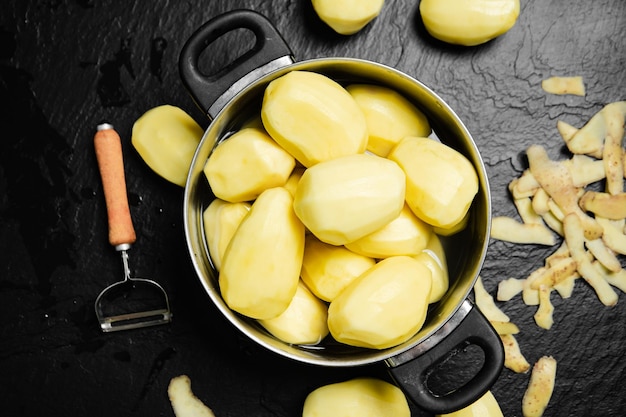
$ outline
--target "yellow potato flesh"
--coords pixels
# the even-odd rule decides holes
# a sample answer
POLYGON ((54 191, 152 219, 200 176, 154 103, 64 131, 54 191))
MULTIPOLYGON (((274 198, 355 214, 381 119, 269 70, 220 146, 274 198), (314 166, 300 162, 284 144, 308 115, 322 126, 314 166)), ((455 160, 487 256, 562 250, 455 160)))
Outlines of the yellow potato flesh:
POLYGON ((290 193, 282 187, 267 189, 253 203, 249 213, 242 221, 232 238, 225 252, 219 277, 219 284, 222 297, 230 308, 246 316, 257 319, 268 319, 278 316, 286 310, 297 290, 304 248, 304 228, 293 211, 293 200, 290 193))
POLYGON ((304 168, 296 167, 291 174, 287 180, 287 181, 284 186, 294 197, 298 184, 304 172, 304 168))
POLYGON ((478 177, 472 164, 462 154, 442 143, 432 139, 417 137, 408 137, 403 140, 393 149, 388 158, 398 163, 406 175, 406 201, 410 208, 419 218, 435 227, 451 228, 463 220, 478 190, 478 177))
POLYGON ((306 170, 300 180, 294 198, 294 208, 297 215, 309 230, 322 241, 334 245, 342 245, 356 240, 380 228, 398 216, 404 205, 405 189, 405 175, 395 162, 374 155, 364 154, 355 154, 320 163, 306 170))
POLYGON ((320 162, 347 155, 364 152, 367 144, 367 127, 364 115, 350 94, 338 83, 321 74, 304 71, 293 71, 272 81, 265 90, 261 111, 261 116, 265 129, 274 140, 306 167, 310 167, 320 162))
POLYGON ((384 4, 384 0, 312 0, 313 7, 318 16, 335 31, 340 34, 349 35, 356 33, 378 16, 384 4))
POLYGON ((469 46, 482 44, 503 34, 513 27, 520 13, 520 0, 422 0, 419 7, 422 20, 427 31, 434 37, 448 43, 469 46))
POLYGON ((411 413, 406 397, 398 387, 380 379, 372 378, 357 378, 347 381, 326 385, 316 389, 307 396, 304 403, 302 417, 410 417, 411 413))
POLYGON ((436 234, 431 234, 427 247, 419 254, 414 257, 417 260, 421 262, 431 271, 432 277, 432 286, 429 298, 429 303, 433 303, 439 301, 447 291, 449 287, 449 279, 447 262, 444 249, 439 238, 436 234))
POLYGON ((225 251, 232 237, 243 219, 248 214, 251 204, 243 202, 237 203, 231 203, 217 198, 203 211, 203 218, 204 230, 211 259, 215 268, 219 271, 225 251))
POLYGON ((328 323, 331 335, 339 342, 354 346, 376 349, 382 349, 394 346, 407 341, 420 329, 425 321, 432 282, 430 270, 420 262, 410 257, 398 256, 384 259, 354 281, 331 302, 328 313, 328 323))
POLYGON ((450 413, 437 415, 437 417, 503 417, 503 414, 497 401, 491 392, 492 391, 487 391, 481 398, 463 409, 450 413))
POLYGON ((263 130, 252 128, 247 128, 239 131, 217 146, 206 162, 204 172, 216 197, 231 202, 240 202, 254 200, 263 190, 284 185, 295 166, 295 159, 271 139, 263 130))
POLYGON ((441 236, 451 236, 465 229, 469 221, 470 215, 468 211, 461 221, 452 226, 447 228, 441 227, 433 227, 433 231, 437 234, 441 236))
POLYGON ((186 112, 177 107, 169 105, 162 105, 149 110, 137 119, 132 128, 131 143, 148 166, 160 176, 177 185, 184 187, 191 162, 196 149, 203 135, 203 130, 186 112))
POLYGON ((407 205, 404 205, 403 209, 396 218, 381 228, 372 233, 346 245, 347 248, 356 253, 374 258, 384 258, 392 256, 403 255, 411 256, 419 254, 424 249, 425 249, 432 234, 432 226, 417 218, 407 205))
POLYGON ((315 295, 321 299, 329 302, 335 299, 342 290, 363 273, 375 265, 375 260, 369 257, 357 254, 342 246, 330 245, 320 241, 314 235, 308 234, 305 239, 305 247, 301 273, 301 278, 315 295))
POLYGON ((291 302, 286 310, 281 314, 275 318, 264 320, 260 320, 259 323, 274 336, 286 343, 295 344, 317 344, 328 334, 327 317, 327 305, 315 296, 311 292, 301 281, 298 285, 297 290, 291 302))
POLYGON ((431 127, 426 117, 417 107, 396 91, 382 86, 362 84, 354 84, 346 87, 347 91, 352 95, 363 112, 366 118, 369 137, 368 138, 367 150, 379 156, 386 157, 393 147, 406 136, 416 136, 425 137, 431 134, 431 127))

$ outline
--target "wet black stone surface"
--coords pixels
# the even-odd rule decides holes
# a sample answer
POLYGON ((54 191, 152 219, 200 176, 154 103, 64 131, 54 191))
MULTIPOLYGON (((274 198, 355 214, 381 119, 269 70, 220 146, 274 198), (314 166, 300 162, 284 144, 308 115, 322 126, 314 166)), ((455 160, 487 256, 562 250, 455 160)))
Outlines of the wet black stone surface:
MULTIPOLYGON (((362 58, 392 66, 416 78, 435 90, 459 115, 473 135, 485 161, 492 190, 494 215, 512 215, 516 212, 505 187, 525 166, 523 152, 530 143, 542 143, 554 159, 566 156, 555 126, 558 119, 579 127, 607 103, 626 99, 626 4, 622 0, 522 2, 520 19, 511 31, 490 43, 470 48, 447 46, 428 37, 420 23, 417 1, 387 0, 381 16, 356 35, 339 37, 316 18, 309 1, 177 1, 8 0, 0 6, 0 193, 0 380, 3 415, 174 416, 165 391, 172 376, 189 374, 196 394, 219 416, 298 416, 306 394, 320 385, 363 374, 388 378, 382 363, 355 369, 329 369, 294 363, 264 350, 244 338, 212 306, 197 279, 187 253, 182 222, 182 189, 161 179, 146 166, 130 144, 131 125, 144 111, 161 104, 172 104, 187 110, 204 128, 210 124, 183 89, 176 64, 181 47, 194 30, 212 16, 237 8, 250 8, 267 15, 287 41, 298 60, 336 56, 362 58), (160 282, 169 293, 175 318, 171 325, 111 334, 101 334, 93 309, 94 299, 103 287, 123 278, 118 254, 108 244, 104 201, 92 143, 95 126, 104 119, 114 124, 122 136, 129 198, 138 240, 129 253, 132 271, 160 282), (546 95, 540 88, 541 80, 553 75, 582 75, 587 89, 586 97, 546 95)), ((534 309, 514 300, 501 306, 520 327, 519 344, 531 363, 547 353, 559 359, 556 388, 546 416, 621 416, 626 408, 622 382, 626 377, 626 312, 623 293, 616 307, 602 307, 590 288, 580 281, 572 298, 564 301, 554 295, 555 323, 551 331, 540 330, 533 322, 534 309)), ((493 291, 499 279, 529 275, 553 249, 491 241, 482 275, 488 290, 493 291)), ((521 416, 521 399, 529 376, 504 370, 493 390, 506 416, 521 416)), ((246 49, 251 39, 241 32, 211 46, 203 58, 203 65, 216 70, 246 49)), ((413 416, 429 415, 413 406, 413 416)))

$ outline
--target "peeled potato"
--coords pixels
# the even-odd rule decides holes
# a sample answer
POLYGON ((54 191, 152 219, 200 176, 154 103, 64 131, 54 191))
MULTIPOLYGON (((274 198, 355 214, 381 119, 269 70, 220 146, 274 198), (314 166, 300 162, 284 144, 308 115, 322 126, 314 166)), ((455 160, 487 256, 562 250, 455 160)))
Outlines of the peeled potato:
POLYGON ((162 105, 149 110, 136 120, 132 128, 131 143, 148 166, 160 176, 177 185, 184 187, 191 162, 197 147, 203 135, 203 130, 185 111, 177 107, 169 105, 162 105))
POLYGON ((284 186, 292 195, 293 196, 294 195, 300 180, 305 170, 305 169, 300 167, 296 167, 291 174, 287 180, 287 181, 284 186))
POLYGON ((301 273, 301 278, 315 295, 321 299, 329 302, 336 298, 341 291, 364 272, 375 265, 375 260, 369 257, 357 254, 349 250, 345 247, 332 245, 322 242, 313 235, 309 234, 305 239, 305 247, 301 273))
POLYGON ((206 162, 204 172, 216 197, 231 202, 239 202, 253 200, 263 191, 269 188, 284 186, 295 166, 295 159, 271 139, 263 130, 252 128, 247 128, 239 131, 217 146, 206 162))
POLYGON ((413 104, 403 96, 394 90, 383 86, 364 84, 354 84, 346 87, 347 91, 352 95, 365 115, 369 134, 367 150, 379 156, 386 157, 393 147, 406 136, 416 136, 425 137, 431 134, 431 127, 425 115, 413 104))
POLYGON ((476 171, 470 161, 457 151, 446 145, 433 139, 418 137, 407 137, 398 144, 387 157, 391 160, 397 162, 406 174, 406 201, 413 212, 422 220, 436 227, 445 228, 451 228, 463 221, 478 190, 478 179, 476 171))
POLYGON ((470 215, 468 211, 463 219, 459 222, 452 226, 447 228, 441 227, 433 227, 433 232, 441 236, 450 236, 455 234, 465 229, 469 221, 470 215))
POLYGON ((487 391, 483 396, 473 403, 462 409, 451 413, 437 415, 437 417, 503 417, 503 414, 497 401, 491 392, 492 391, 487 391))
POLYGON ((384 0, 312 0, 313 7, 318 16, 335 31, 340 34, 349 35, 356 33, 371 21, 378 16, 384 4, 384 0))
POLYGON ((347 381, 326 385, 316 389, 307 396, 304 403, 302 417, 410 417, 411 413, 406 397, 398 387, 380 379, 370 378, 357 378, 347 381))
POLYGON ((417 260, 421 262, 431 271, 432 277, 432 286, 429 298, 429 303, 433 303, 439 301, 447 291, 449 287, 449 279, 447 263, 445 252, 440 240, 436 234, 431 234, 431 235, 426 248, 419 254, 414 257, 417 260))
POLYGON ((203 211, 203 222, 205 235, 211 259, 216 269, 219 271, 224 254, 231 239, 243 219, 248 213, 250 209, 250 204, 245 202, 231 203, 217 198, 203 211))
POLYGON ((265 129, 274 140, 306 167, 310 167, 320 162, 347 155, 364 152, 367 144, 367 127, 364 115, 352 97, 340 84, 321 74, 305 71, 292 71, 272 81, 265 90, 261 111, 261 116, 265 129))
POLYGON ((301 178, 294 197, 294 209, 297 215, 309 230, 322 241, 334 245, 342 245, 356 240, 375 231, 397 217, 404 206, 405 186, 405 175, 395 162, 374 155, 364 154, 355 154, 320 163, 306 170, 301 178))
POLYGON ((346 244, 347 248, 356 253, 374 258, 384 258, 392 256, 405 255, 410 256, 419 254, 424 249, 425 249, 432 234, 432 227, 416 217, 407 205, 404 205, 403 209, 397 217, 381 228, 355 241, 346 244))
POLYGON ((295 344, 315 344, 320 342, 329 332, 327 324, 327 305, 319 299, 300 281, 295 294, 287 309, 281 314, 274 318, 259 321, 260 324, 274 336, 286 343, 295 344))
POLYGON ((288 307, 297 289, 304 248, 304 227, 295 215, 293 211, 291 194, 283 187, 267 189, 253 203, 249 213, 242 221, 232 238, 223 257, 219 280, 221 295, 228 306, 239 313, 255 319, 271 319, 283 313, 288 307))
POLYGON ((422 20, 427 31, 434 37, 448 43, 469 46, 482 44, 503 34, 513 27, 520 13, 520 0, 422 0, 419 7, 422 20))
POLYGON ((383 349, 397 345, 410 339, 422 326, 425 321, 432 282, 431 271, 417 260, 406 256, 385 258, 363 274, 342 291, 330 304, 328 314, 328 323, 331 334, 339 342, 354 346, 376 349, 383 349))

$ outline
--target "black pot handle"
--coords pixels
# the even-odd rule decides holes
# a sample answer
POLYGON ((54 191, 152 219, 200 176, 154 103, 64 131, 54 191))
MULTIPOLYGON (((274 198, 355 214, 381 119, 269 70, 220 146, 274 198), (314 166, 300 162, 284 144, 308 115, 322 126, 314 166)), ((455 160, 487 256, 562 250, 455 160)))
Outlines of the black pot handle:
POLYGON ((193 33, 182 48, 179 59, 179 71, 184 85, 197 105, 212 119, 233 96, 251 82, 263 75, 262 69, 271 63, 282 59, 280 67, 293 62, 293 54, 288 46, 277 30, 267 18, 260 14, 251 10, 235 10, 217 16, 205 23, 193 33), (198 61, 201 54, 212 42, 229 32, 237 29, 248 29, 252 31, 256 39, 255 45, 251 49, 215 74, 209 75, 202 73, 198 66, 198 61), (241 80, 252 72, 254 76, 248 83, 242 83, 241 80), (219 100, 223 105, 218 108, 211 109, 219 100))
POLYGON ((435 414, 447 414, 467 406, 479 399, 495 382, 499 376, 504 362, 504 349, 500 338, 483 314, 467 299, 446 325, 427 340, 408 351, 398 356, 387 360, 388 370, 391 376, 413 402, 422 408, 435 414), (462 347, 467 344, 476 345, 482 349, 484 354, 484 361, 480 370, 466 383, 462 386, 449 393, 438 395, 434 394, 427 386, 426 377, 430 368, 462 347))

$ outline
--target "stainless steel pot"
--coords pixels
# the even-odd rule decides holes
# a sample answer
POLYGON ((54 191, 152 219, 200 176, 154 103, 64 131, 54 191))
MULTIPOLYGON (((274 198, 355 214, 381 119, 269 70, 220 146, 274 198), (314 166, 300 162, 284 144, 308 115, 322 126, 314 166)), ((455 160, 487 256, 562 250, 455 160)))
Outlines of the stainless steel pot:
MULTIPOLYGON (((471 135, 452 109, 430 89, 410 76, 387 66, 369 61, 347 58, 327 58, 295 62, 292 52, 275 28, 264 16, 250 10, 237 10, 216 17, 203 25, 190 37, 181 52, 179 66, 181 77, 192 98, 211 120, 193 159, 187 181, 184 198, 184 224, 189 252, 198 277, 210 299, 230 322, 245 335, 262 346, 286 358, 320 366, 343 367, 385 362, 391 376, 413 402, 425 409, 435 413, 447 413, 465 406, 479 398, 497 379, 502 368, 504 356, 501 341, 489 323, 468 298, 482 266, 487 248, 491 219, 490 193, 484 165, 471 135), (450 287, 443 299, 430 308, 424 327, 408 341, 398 346, 382 350, 368 350, 341 345, 330 338, 315 346, 298 346, 287 344, 273 337, 255 322, 230 310, 221 297, 218 285, 218 275, 212 263, 204 236, 202 213, 214 197, 201 169, 215 146, 259 113, 264 89, 270 81, 293 70, 305 70, 324 74, 341 83, 371 83, 387 86, 401 93, 423 111, 431 123, 436 138, 464 154, 473 164, 479 176, 480 189, 471 207, 469 224, 464 231, 444 240, 449 265, 450 287), (469 344, 479 346, 484 353, 484 361, 470 381, 448 393, 433 393, 427 384, 427 377, 434 364, 469 344), (199 57, 209 44, 228 32, 237 29, 250 29, 257 41, 253 48, 217 74, 204 75, 198 67, 199 57)), ((454 380, 455 374, 445 376, 454 380)))

